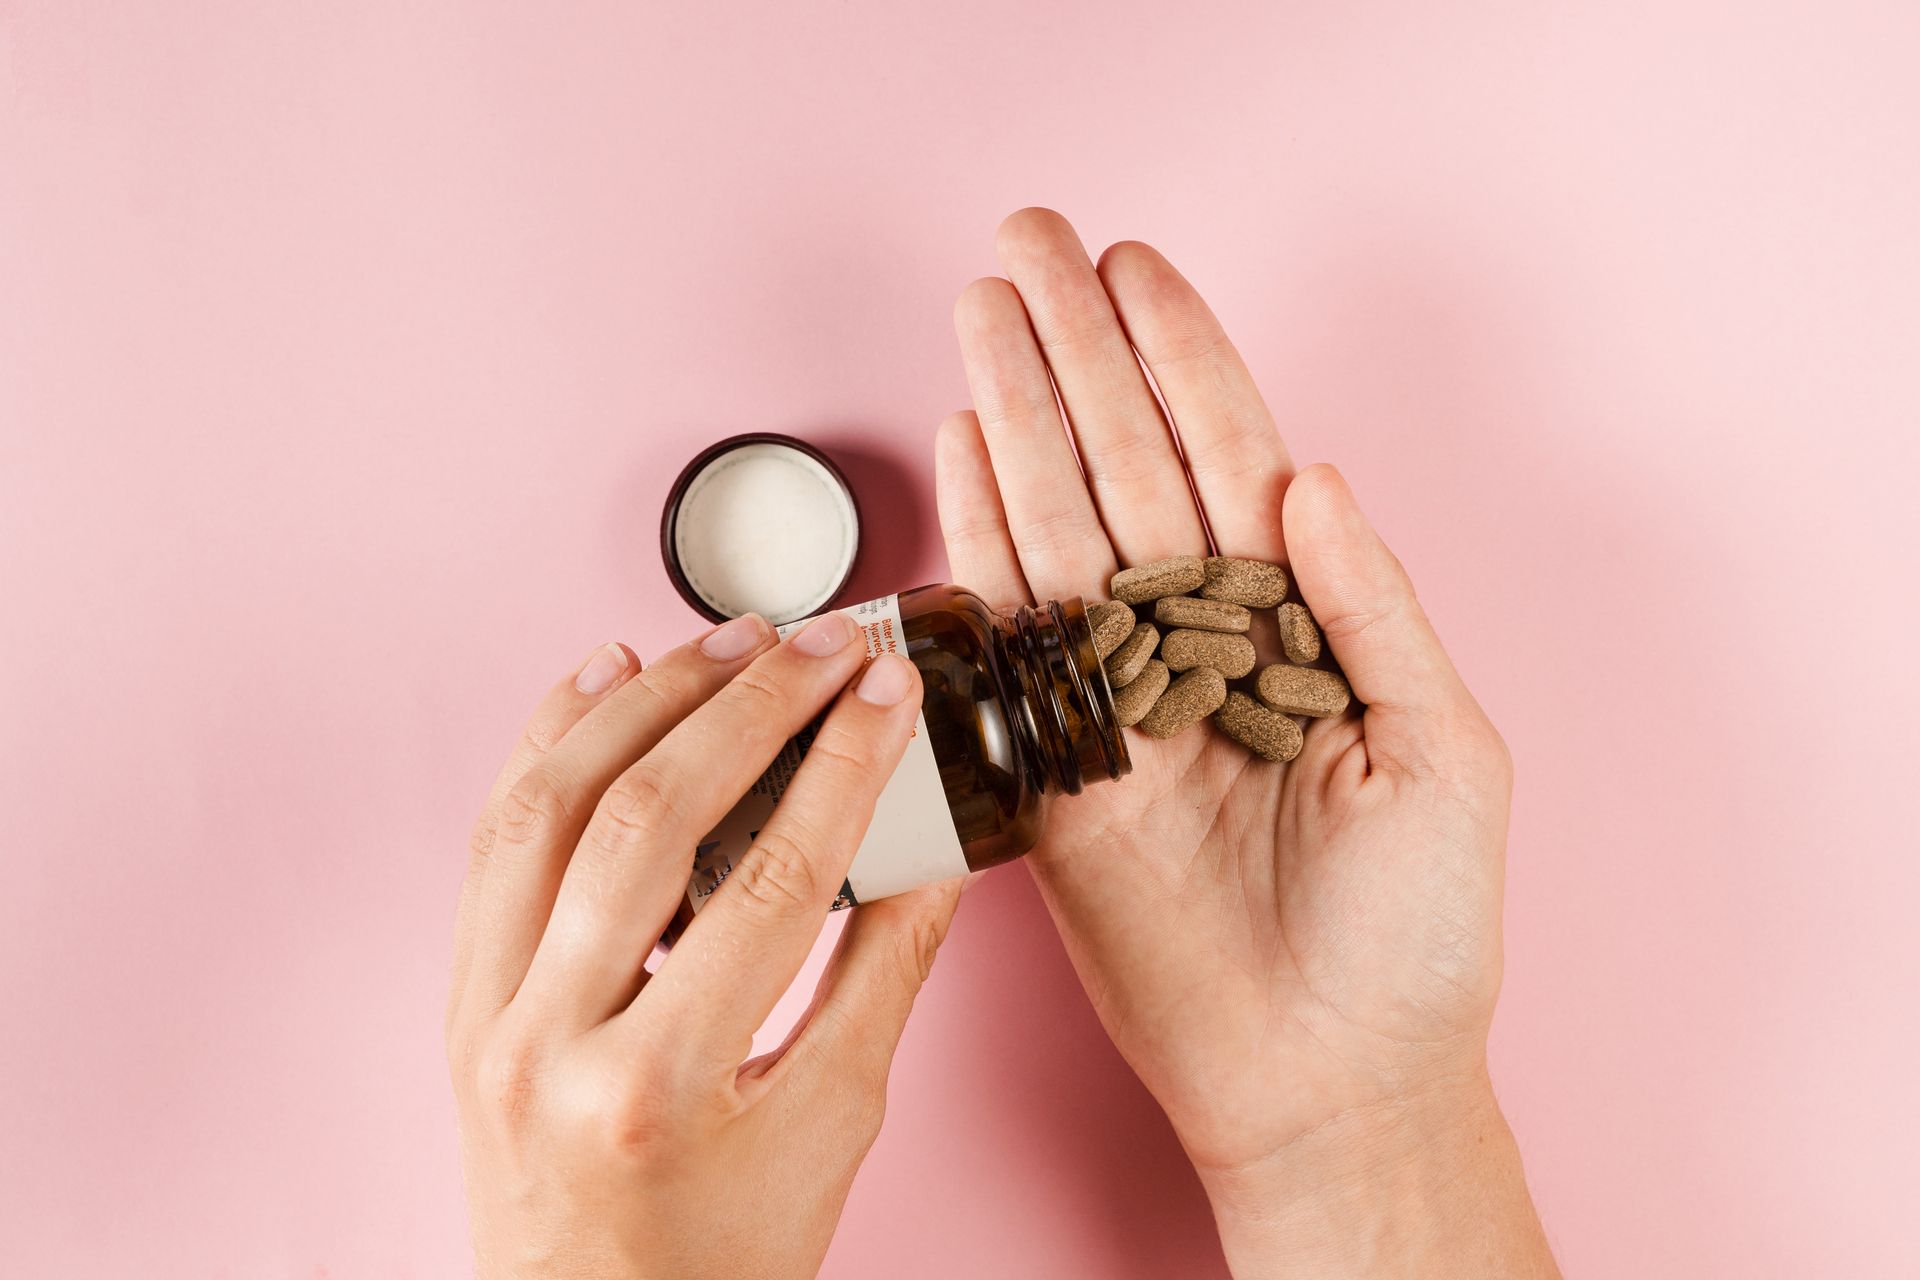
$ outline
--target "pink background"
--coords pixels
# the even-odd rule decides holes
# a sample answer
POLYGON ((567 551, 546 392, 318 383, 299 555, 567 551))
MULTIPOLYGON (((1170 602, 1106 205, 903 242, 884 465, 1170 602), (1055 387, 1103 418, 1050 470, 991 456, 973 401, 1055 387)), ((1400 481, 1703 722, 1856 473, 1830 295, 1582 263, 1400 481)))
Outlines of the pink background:
MULTIPOLYGON (((947 313, 1009 209, 1051 203, 1096 240, 1149 238, 1190 271, 1240 340, 1302 459, 1341 462, 1396 546, 1520 762, 1497 1073, 1552 1238, 1575 1276, 1912 1276, 1920 1000, 1914 471, 1920 462, 1920 10, 1908 3, 946 5, 290 4, 0 0, 0 1219, 0 1271, 47 1277, 445 1277, 468 1266, 438 1008, 466 825, 533 696, 602 639, 656 653, 695 625, 666 585, 653 540, 664 486, 683 458, 721 434, 770 428, 809 436, 847 463, 872 520, 855 598, 944 575, 931 501, 930 430, 966 398, 947 313)), ((888 1128, 856 1187, 827 1270, 834 1277, 1209 1277, 1223 1272, 1202 1199, 1164 1123, 1091 1019, 1023 871, 1005 871, 971 895, 900 1055, 888 1128)))

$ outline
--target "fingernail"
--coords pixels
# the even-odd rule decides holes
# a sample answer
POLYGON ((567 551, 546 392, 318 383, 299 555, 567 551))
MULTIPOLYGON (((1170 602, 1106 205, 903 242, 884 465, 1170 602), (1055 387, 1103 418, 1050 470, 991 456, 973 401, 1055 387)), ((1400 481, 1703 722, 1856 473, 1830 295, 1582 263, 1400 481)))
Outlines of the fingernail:
POLYGON ((627 669, 628 661, 625 651, 619 645, 610 643, 595 651, 576 676, 576 687, 579 692, 591 695, 604 692, 614 684, 627 669))
POLYGON ((968 891, 986 874, 986 870, 976 870, 966 874, 962 881, 961 890, 963 895, 968 891))
POLYGON ((838 651, 851 640, 854 630, 853 624, 842 614, 830 613, 816 619, 789 641, 795 649, 811 656, 823 657, 838 651))
POLYGON ((889 706, 897 704, 907 693, 911 684, 910 663, 898 654, 883 654, 874 661, 858 683, 855 690, 858 697, 874 705, 889 706))
POLYGON ((748 613, 722 624, 702 640, 699 647, 706 656, 719 661, 731 661, 745 656, 761 642, 765 633, 765 623, 757 614, 748 613))

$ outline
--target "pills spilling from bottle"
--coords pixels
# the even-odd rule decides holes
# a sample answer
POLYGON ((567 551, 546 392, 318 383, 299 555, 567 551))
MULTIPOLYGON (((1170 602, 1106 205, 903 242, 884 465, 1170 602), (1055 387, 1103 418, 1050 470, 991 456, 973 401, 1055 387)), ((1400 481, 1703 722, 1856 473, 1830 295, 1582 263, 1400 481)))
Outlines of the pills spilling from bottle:
POLYGON ((1303 747, 1303 736, 1299 724, 1289 716, 1269 709, 1244 693, 1235 689, 1227 694, 1224 704, 1215 716, 1215 723, 1229 736, 1268 761, 1282 762, 1293 759, 1303 747))
POLYGON ((1169 558, 1119 572, 1111 579, 1110 588, 1114 600, 1131 605, 1144 604, 1164 597, 1188 594, 1201 587, 1205 579, 1204 561, 1201 557, 1183 556, 1169 558))
POLYGON ((1272 664, 1262 669, 1257 681, 1257 691, 1261 700, 1276 711, 1313 717, 1336 717, 1345 710, 1350 700, 1350 691, 1345 679, 1336 673, 1286 664, 1272 664))
POLYGON ((1302 603, 1287 603, 1279 606, 1278 617, 1283 647, 1288 661, 1297 664, 1307 664, 1317 660, 1321 655, 1322 647, 1320 632, 1310 613, 1302 603))
POLYGON ((1237 679, 1247 675, 1253 670, 1256 660, 1255 646, 1247 636, 1210 631, 1182 629, 1169 632, 1161 643, 1161 656, 1172 671, 1183 672, 1200 667, 1211 667, 1228 679, 1237 679))
POLYGON ((1196 667, 1173 680, 1138 726, 1141 731, 1157 739, 1169 738, 1219 709, 1227 697, 1226 679, 1217 671, 1207 667, 1196 667))
POLYGON ((1264 760, 1283 762, 1297 757, 1305 742, 1299 717, 1330 717, 1344 714, 1353 699, 1345 676, 1321 663, 1328 656, 1318 624, 1303 601, 1287 601, 1290 579, 1283 566, 1246 558, 1180 556, 1122 570, 1110 580, 1112 599, 1088 607, 1095 649, 1105 665, 1118 722, 1159 740, 1169 738, 1208 718, 1227 736, 1264 760), (1260 667, 1251 630, 1261 612, 1277 625, 1284 660, 1260 667), (1229 682, 1251 678, 1250 687, 1230 688, 1229 682))
POLYGON ((1230 602, 1249 608, 1270 608, 1278 606, 1286 597, 1289 583, 1286 571, 1278 565, 1247 559, 1213 556, 1203 560, 1200 593, 1204 599, 1230 602))
POLYGON ((1155 603, 1155 620, 1164 626, 1228 633, 1244 633, 1251 628, 1251 612, 1245 607, 1234 603, 1183 596, 1159 598, 1155 603))
POLYGON ((1122 727, 1136 726, 1153 708, 1170 684, 1171 674, 1166 662, 1150 657, 1139 675, 1115 692, 1114 701, 1117 718, 1122 727))
POLYGON ((1129 637, 1135 626, 1135 620, 1130 607, 1116 600, 1096 603, 1088 609, 1088 619, 1097 655, 1104 661, 1129 637))
POLYGON ((1110 683, 1116 688, 1124 687, 1139 675, 1153 655, 1159 640, 1158 632, 1152 623, 1140 622, 1105 661, 1110 683))

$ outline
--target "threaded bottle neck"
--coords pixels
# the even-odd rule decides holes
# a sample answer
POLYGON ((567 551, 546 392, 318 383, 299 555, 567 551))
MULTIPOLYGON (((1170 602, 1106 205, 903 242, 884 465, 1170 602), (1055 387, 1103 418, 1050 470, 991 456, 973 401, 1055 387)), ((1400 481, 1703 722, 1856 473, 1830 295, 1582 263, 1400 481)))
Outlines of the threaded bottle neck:
POLYGON ((1081 598, 1073 597, 1012 610, 1011 633, 1003 638, 1004 655, 1020 683, 1022 696, 1014 720, 1035 785, 1044 792, 1079 793, 1088 782, 1119 779, 1131 771, 1131 763, 1113 704, 1112 691, 1096 650, 1081 598))

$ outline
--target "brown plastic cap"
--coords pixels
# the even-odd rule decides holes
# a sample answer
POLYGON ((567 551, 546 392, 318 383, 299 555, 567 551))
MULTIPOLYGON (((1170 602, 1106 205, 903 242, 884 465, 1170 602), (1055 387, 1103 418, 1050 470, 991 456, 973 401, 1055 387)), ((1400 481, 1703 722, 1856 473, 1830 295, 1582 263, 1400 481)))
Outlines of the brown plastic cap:
POLYGON ((853 574, 860 546, 861 521, 854 493, 843 472, 823 451, 804 441, 777 433, 747 433, 726 438, 701 451, 681 471, 668 492, 661 519, 660 548, 667 573, 678 593, 704 618, 717 622, 748 612, 758 613, 777 625, 821 612, 842 594, 853 574), (780 492, 783 463, 804 479, 795 493, 803 493, 807 479, 814 481, 822 501, 803 500, 791 511, 768 504, 767 494, 780 492), (725 512, 728 502, 743 509, 725 512))

